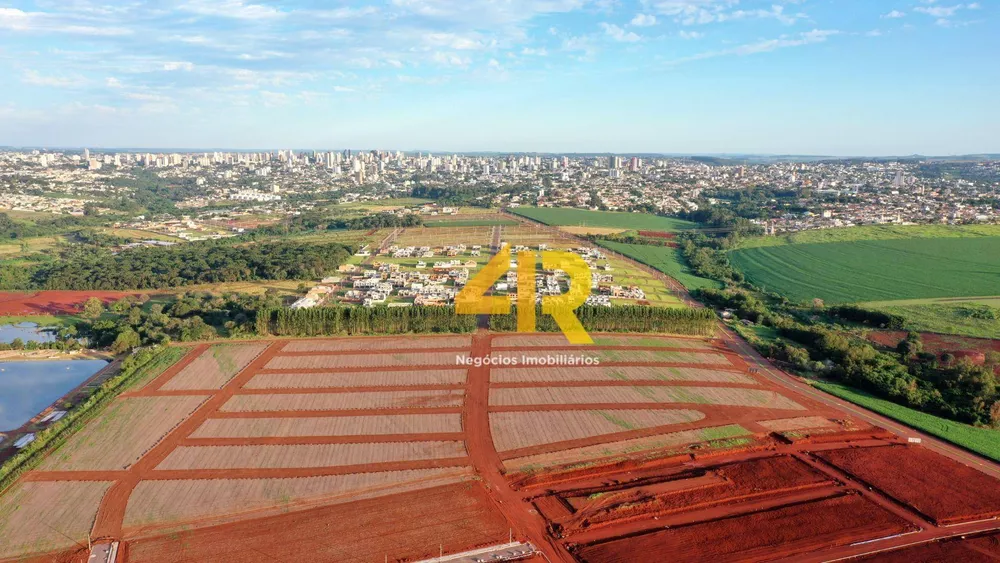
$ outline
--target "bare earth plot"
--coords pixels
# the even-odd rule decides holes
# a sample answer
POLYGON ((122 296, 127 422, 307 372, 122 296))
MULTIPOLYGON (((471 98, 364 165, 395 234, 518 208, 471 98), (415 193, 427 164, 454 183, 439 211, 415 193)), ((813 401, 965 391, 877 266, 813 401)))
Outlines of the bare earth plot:
POLYGON ((552 562, 640 561, 669 551, 681 560, 745 561, 790 558, 818 562, 942 540, 978 548, 976 536, 1000 525, 990 518, 1000 512, 990 490, 1000 490, 998 480, 867 424, 849 414, 788 389, 748 367, 749 361, 716 340, 665 336, 595 335, 595 345, 571 349, 552 335, 494 335, 484 332, 470 336, 311 339, 197 347, 148 386, 125 394, 0 495, 0 561, 85 561, 87 536, 122 540, 126 562, 411 561, 517 540, 531 542, 552 562), (544 356, 554 353, 600 358, 601 366, 458 366, 459 357, 544 356))

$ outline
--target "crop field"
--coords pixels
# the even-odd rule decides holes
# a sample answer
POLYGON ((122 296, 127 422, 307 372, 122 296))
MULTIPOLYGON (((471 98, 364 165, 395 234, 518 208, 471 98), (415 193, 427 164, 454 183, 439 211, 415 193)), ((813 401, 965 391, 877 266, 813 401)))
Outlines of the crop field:
POLYGON ((465 382, 466 374, 465 370, 450 370, 390 371, 366 372, 306 373, 302 374, 292 373, 267 373, 256 375, 245 387, 251 389, 312 388, 337 388, 371 386, 379 387, 388 386, 461 384, 465 382))
POLYGON ((385 348, 378 338, 279 340, 249 344, 257 349, 219 361, 211 344, 182 348, 177 362, 113 401, 0 494, 0 556, 43 561, 85 560, 87 536, 123 540, 126 554, 120 562, 319 560, 419 560, 514 540, 532 542, 551 561, 635 561, 676 549, 681 561, 706 553, 720 560, 777 559, 807 554, 835 560, 941 537, 958 521, 971 541, 996 521, 969 521, 995 514, 995 477, 938 456, 840 410, 789 389, 756 370, 723 340, 595 334, 595 344, 573 349, 547 335, 496 335, 483 331, 462 337, 407 337, 398 348, 385 348), (456 358, 519 354, 599 357, 603 365, 464 366, 456 358), (203 390, 190 382, 218 381, 203 390))
POLYGON ((264 344, 216 344, 209 348, 168 382, 164 385, 163 389, 171 390, 220 389, 233 377, 266 348, 264 344))
POLYGON ((1000 275, 1000 237, 976 237, 889 240, 762 247, 735 251, 730 254, 732 262, 757 286, 783 295, 794 301, 804 302, 818 298, 829 304, 868 301, 882 301, 939 297, 984 296, 997 294, 997 280, 1000 275))
POLYGON ((619 253, 651 267, 677 280, 688 290, 702 288, 718 288, 722 285, 717 281, 701 277, 692 272, 684 261, 679 249, 670 247, 621 243, 610 241, 601 241, 600 245, 608 249, 619 253))
POLYGON ((739 244, 739 248, 752 248, 764 246, 781 246, 797 244, 824 243, 925 238, 967 238, 996 237, 1000 236, 1000 225, 981 224, 977 225, 870 225, 831 229, 815 229, 777 236, 743 238, 739 244))
POLYGON ((594 211, 572 208, 547 208, 519 207, 510 211, 516 214, 548 225, 559 226, 586 226, 673 232, 696 228, 697 224, 682 220, 641 213, 636 213, 601 211, 594 211))
POLYGON ((114 470, 125 469, 131 465, 205 401, 207 396, 185 396, 181 397, 134 397, 118 399, 105 413, 99 423, 91 425, 75 435, 62 447, 47 458, 41 468, 49 471, 70 470, 114 470))
POLYGON ((691 410, 676 409, 672 410, 593 410, 559 411, 497 412, 490 414, 490 425, 497 451, 502 452, 533 446, 653 427, 673 425, 697 421, 706 417, 703 413, 691 410))
POLYGON ((902 316, 905 320, 906 329, 921 332, 948 334, 996 340, 1000 339, 1000 298, 987 298, 965 301, 960 298, 948 299, 930 300, 925 304, 909 304, 905 301, 896 303, 892 302, 877 305, 865 304, 865 308, 871 308, 902 316))

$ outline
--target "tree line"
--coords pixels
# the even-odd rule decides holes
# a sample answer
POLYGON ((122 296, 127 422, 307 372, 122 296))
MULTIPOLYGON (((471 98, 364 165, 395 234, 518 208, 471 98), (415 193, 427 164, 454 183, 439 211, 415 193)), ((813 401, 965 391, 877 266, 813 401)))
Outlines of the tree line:
POLYGON ((296 336, 355 335, 376 334, 431 333, 468 333, 477 329, 477 317, 470 315, 459 315, 452 306, 371 307, 333 306, 302 309, 276 308, 258 311, 255 320, 255 331, 260 335, 296 336))
MULTIPOLYGON (((574 312, 588 332, 616 332, 665 333, 708 336, 715 333, 717 318, 712 309, 700 308, 673 308, 626 305, 609 307, 589 306, 585 305, 574 312)), ((513 332, 517 330, 516 306, 510 315, 490 315, 489 330, 501 332, 513 332)), ((536 308, 536 324, 538 332, 557 332, 562 331, 550 315, 543 315, 540 306, 536 308)))

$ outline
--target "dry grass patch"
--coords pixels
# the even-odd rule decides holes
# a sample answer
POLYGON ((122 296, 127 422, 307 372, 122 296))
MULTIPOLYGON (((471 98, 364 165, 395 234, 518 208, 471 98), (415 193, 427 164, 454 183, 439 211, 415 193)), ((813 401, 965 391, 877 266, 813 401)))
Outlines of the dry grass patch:
POLYGON ((299 478, 143 481, 139 483, 129 500, 124 522, 126 528, 210 520, 215 524, 236 519, 251 512, 255 517, 318 505, 337 504, 459 482, 471 476, 470 468, 442 468, 299 478))
POLYGON ((460 390, 430 390, 428 391, 400 391, 366 392, 289 394, 273 395, 238 395, 231 398, 220 410, 226 412, 309 411, 408 408, 458 407, 463 404, 464 391, 460 390))
POLYGON ((490 413, 491 432, 497 451, 505 451, 543 444, 579 439, 640 429, 698 421, 706 417, 703 413, 692 410, 581 410, 577 411, 546 411, 490 413))
POLYGON ((220 389, 245 367, 266 348, 268 344, 218 344, 212 346, 163 385, 163 390, 220 389))
POLYGON ((325 351, 374 350, 413 349, 430 348, 468 348, 471 344, 471 336, 455 336, 437 336, 419 337, 401 336, 388 339, 382 338, 359 338, 328 340, 299 340, 290 342, 283 347, 282 352, 302 352, 325 351))
POLYGON ((463 457, 467 455, 464 442, 456 441, 417 441, 409 442, 305 445, 229 446, 207 446, 179 447, 157 466, 158 470, 244 469, 318 468, 393 462, 441 459, 463 457))
POLYGON ((605 403, 684 403, 800 410, 805 408, 777 393, 765 390, 677 386, 673 387, 558 387, 506 388, 492 389, 490 393, 490 406, 532 405, 578 405, 605 403))
POLYGON ((466 356, 465 352, 435 352, 433 353, 398 353, 316 356, 277 356, 268 362, 266 369, 316 369, 341 368, 394 367, 406 367, 420 365, 456 366, 456 355, 466 356))
POLYGON ((245 387, 251 389, 318 388, 337 388, 383 386, 428 385, 442 385, 463 384, 466 380, 466 369, 450 370, 389 371, 367 372, 311 373, 306 374, 284 373, 269 373, 259 374, 249 381, 245 387))
POLYGON ((128 467, 137 461, 200 406, 208 398, 203 396, 184 396, 180 397, 130 397, 116 400, 110 408, 75 434, 64 444, 44 460, 40 469, 52 471, 81 470, 120 470, 128 467))
POLYGON ((85 546, 100 503, 111 482, 77 482, 61 481, 57 482, 25 482, 14 485, 0 500, 0 558, 16 557, 28 554, 36 554, 69 548, 79 545, 85 546))
POLYGON ((491 381, 499 383, 508 382, 554 382, 587 381, 691 381, 750 384, 756 383, 752 378, 737 372, 685 367, 652 367, 646 366, 588 367, 557 366, 542 368, 538 367, 500 368, 491 369, 491 381))
POLYGON ((207 420, 190 436, 194 438, 257 438, 280 437, 343 436, 407 434, 462 432, 461 414, 415 414, 393 415, 256 419, 252 418, 214 419, 207 420))

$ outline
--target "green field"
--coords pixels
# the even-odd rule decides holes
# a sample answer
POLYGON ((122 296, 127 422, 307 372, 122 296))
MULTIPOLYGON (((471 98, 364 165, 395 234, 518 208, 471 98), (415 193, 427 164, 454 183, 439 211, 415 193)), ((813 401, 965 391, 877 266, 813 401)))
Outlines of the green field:
POLYGON ((572 208, 545 208, 522 207, 509 210, 511 212, 545 224, 556 226, 587 226, 674 232, 684 230, 697 228, 697 224, 679 219, 639 213, 594 211, 572 208))
POLYGON ((818 297, 828 304, 942 297, 995 295, 1000 287, 1000 237, 977 237, 973 238, 923 238, 761 247, 737 250, 730 254, 731 262, 756 286, 785 296, 793 301, 805 302, 818 297))
POLYGON ((1000 225, 914 225, 910 226, 894 225, 870 225, 855 227, 810 230, 777 236, 747 238, 741 241, 738 248, 742 249, 766 246, 784 246, 794 244, 801 244, 847 242, 867 240, 892 240, 916 238, 955 238, 1000 237, 1000 225))
POLYGON ((835 383, 819 382, 810 382, 816 387, 826 392, 917 429, 994 460, 1000 461, 1000 431, 970 426, 924 413, 878 398, 859 390, 835 383))
POLYGON ((982 338, 1000 339, 1000 309, 970 302, 965 304, 890 305, 874 307, 871 308, 902 316, 906 319, 905 328, 912 331, 959 335, 982 338))
POLYGON ((598 241, 600 245, 647 265, 675 279, 688 289, 703 288, 707 287, 718 288, 722 285, 713 280, 700 277, 691 272, 681 257, 678 249, 662 246, 637 245, 607 241, 598 241))

